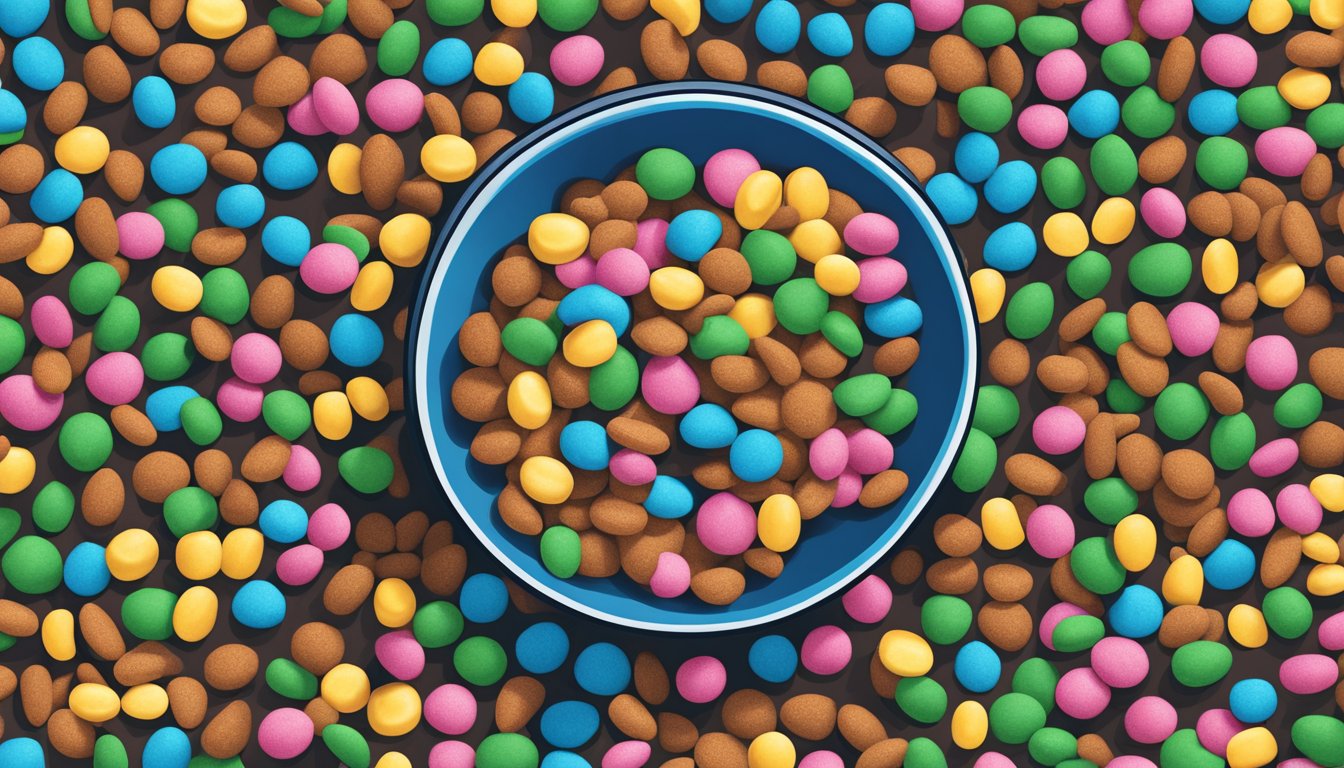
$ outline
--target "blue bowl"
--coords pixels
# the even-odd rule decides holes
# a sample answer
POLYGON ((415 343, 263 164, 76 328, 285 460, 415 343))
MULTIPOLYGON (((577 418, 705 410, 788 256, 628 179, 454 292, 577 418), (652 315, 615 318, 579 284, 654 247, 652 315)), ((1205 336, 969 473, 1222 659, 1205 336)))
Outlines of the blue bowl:
POLYGON ((632 88, 598 98, 564 113, 502 150, 485 165, 455 206, 431 252, 408 332, 411 410, 438 481, 469 528, 523 583, 581 613, 625 626, 675 632, 701 632, 735 629, 764 623, 798 612, 846 586, 890 549, 919 514, 949 470, 968 427, 976 377, 977 346, 975 322, 961 258, 946 229, 909 172, 886 151, 838 119, 792 99, 753 87, 712 83, 674 83, 632 88), (491 271, 498 253, 524 236, 531 218, 553 209, 566 185, 580 178, 613 176, 651 147, 680 149, 699 167, 716 151, 735 146, 752 151, 766 168, 816 167, 830 183, 854 197, 864 209, 882 212, 894 219, 902 232, 898 253, 924 315, 920 360, 902 383, 919 398, 918 419, 895 439, 898 464, 912 479, 908 491, 889 508, 832 510, 807 523, 782 575, 772 581, 749 571, 747 591, 729 607, 709 606, 688 594, 676 599, 660 599, 627 579, 556 578, 540 564, 537 540, 504 526, 494 504, 505 481, 502 468, 482 465, 469 457, 469 445, 479 426, 455 415, 449 396, 452 383, 467 366, 457 350, 457 332, 469 314, 487 308, 491 271))

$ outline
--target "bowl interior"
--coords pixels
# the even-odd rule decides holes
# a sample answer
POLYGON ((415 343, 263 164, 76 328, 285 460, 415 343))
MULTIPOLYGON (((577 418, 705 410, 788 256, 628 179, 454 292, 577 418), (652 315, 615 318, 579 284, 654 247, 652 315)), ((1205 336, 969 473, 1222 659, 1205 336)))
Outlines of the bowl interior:
POLYGON ((791 100, 751 88, 705 84, 631 88, 569 112, 500 153, 469 188, 445 228, 434 251, 410 333, 413 407, 435 471, 446 492, 473 531, 520 579, 582 613, 629 626, 674 631, 706 631, 749 626, 793 613, 837 590, 874 563, 912 522, 950 466, 967 427, 975 375, 975 329, 960 257, 921 193, 890 156, 837 120, 791 100), (469 314, 487 308, 491 269, 502 249, 524 236, 531 218, 554 209, 569 182, 590 176, 608 180, 648 148, 670 146, 687 154, 699 169, 715 151, 734 146, 751 150, 766 168, 785 170, 806 164, 818 169, 831 185, 852 195, 865 210, 879 211, 896 220, 902 236, 895 256, 907 267, 912 289, 924 313, 920 360, 901 383, 919 399, 917 420, 894 439, 898 466, 911 477, 911 487, 891 508, 831 510, 805 524, 799 546, 786 556, 785 572, 773 581, 748 571, 748 591, 729 607, 708 606, 688 594, 673 600, 660 599, 623 577, 558 579, 539 564, 537 539, 514 532, 502 523, 494 503, 504 483, 503 468, 480 465, 467 452, 478 425, 456 416, 448 396, 454 379, 468 366, 457 351, 457 331, 469 314))

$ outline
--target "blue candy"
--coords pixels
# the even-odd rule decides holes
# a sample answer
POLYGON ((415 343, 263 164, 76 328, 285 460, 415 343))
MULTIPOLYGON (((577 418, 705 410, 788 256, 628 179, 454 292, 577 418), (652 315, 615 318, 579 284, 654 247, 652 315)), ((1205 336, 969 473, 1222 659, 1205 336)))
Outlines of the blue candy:
POLYGON ((596 735, 600 722, 598 711, 591 704, 581 701, 570 700, 554 703, 543 711, 540 721, 541 736, 552 746, 569 749, 578 748, 590 740, 596 735))
POLYGON ((668 248, 673 254, 687 261, 698 262, 718 241, 722 234, 722 222, 719 217, 710 211, 701 209, 693 209, 682 212, 672 219, 665 234, 665 241, 668 248))
POLYGON ((752 0, 704 0, 704 11, 714 20, 726 24, 734 24, 744 19, 751 10, 752 0))
POLYGON ((510 109, 521 121, 528 123, 539 123, 550 117, 554 108, 554 91, 550 80, 546 76, 536 72, 525 72, 508 88, 507 98, 510 109))
MULTIPOLYGON (((44 768, 46 764, 41 744, 32 738, 24 737, 16 737, 0 742, 0 764, 9 768, 44 768)), ((0 14, 4 13, 4 6, 0 3, 0 14)), ((0 16, 0 24, 3 24, 3 16, 0 16)))
POLYGON ((909 336, 922 328, 922 311, 917 303, 907 298, 899 296, 874 304, 869 304, 864 309, 864 321, 869 330, 881 337, 890 339, 909 336))
POLYGON ((191 743, 186 733, 179 728, 170 726, 157 729, 145 743, 141 760, 142 768, 186 768, 191 758, 191 743))
POLYGON ((788 639, 780 635, 766 635, 753 642, 748 652, 748 664, 752 671, 765 682, 778 683, 784 682, 792 678, 796 670, 799 659, 797 650, 788 639))
POLYGON ((1162 599, 1151 589, 1144 585, 1128 585, 1107 611, 1107 617, 1114 632, 1120 636, 1136 639, 1148 637, 1157 631, 1161 624, 1165 611, 1162 599))
POLYGON ((1237 124, 1239 120, 1237 109, 1237 97, 1228 91, 1217 89, 1212 89, 1198 92, 1191 100, 1187 108, 1187 115, 1192 129, 1206 136, 1220 136, 1229 133, 1237 124))
POLYGON ((657 475, 643 504, 647 512, 656 517, 667 519, 674 519, 683 517, 691 511, 694 505, 693 495, 685 483, 675 477, 664 475, 657 475))
POLYGON ((199 189, 208 174, 208 163, 203 153, 193 145, 182 143, 167 146, 157 151, 150 160, 150 176, 160 189, 172 195, 187 195, 199 189))
POLYGON ((501 579, 491 574, 479 573, 471 576, 462 585, 460 594, 459 607, 464 617, 476 623, 490 623, 502 617, 509 603, 507 587, 501 579))
POLYGON ((165 387, 152 393, 145 400, 145 413, 158 432, 169 432, 181 429, 180 411, 183 403, 200 396, 193 388, 183 385, 165 387))
POLYGON ((560 301, 555 314, 566 326, 577 325, 592 319, 602 319, 609 323, 618 336, 624 335, 630 323, 630 308, 625 299, 605 287, 595 284, 589 284, 578 288, 565 295, 560 301))
POLYGON ((1035 194, 1037 186, 1037 175, 1033 167, 1024 160, 1012 160, 997 167, 989 177, 983 189, 985 200, 998 213, 1013 213, 1026 207, 1031 201, 1035 194))
POLYGON ((263 535, 272 541, 283 544, 293 543, 303 538, 307 533, 309 518, 304 508, 294 501, 282 499, 270 502, 262 510, 258 519, 258 525, 263 535))
POLYGON ((1259 677, 1241 680, 1234 684, 1229 692, 1229 708, 1236 719, 1248 725, 1263 723, 1273 715, 1277 708, 1277 693, 1273 684, 1259 677))
POLYGON ((232 615, 240 624, 253 629, 269 629, 279 625, 284 619, 286 612, 286 602, 284 596, 274 584, 263 580, 251 580, 244 584, 234 595, 231 606, 232 615))
POLYGON ((693 408, 683 416, 679 425, 679 432, 683 440, 692 447, 703 449, 715 449, 730 446, 738 435, 737 423, 729 411, 721 406, 713 403, 702 403, 693 408))
POLYGON ((1250 0, 1195 0, 1194 5, 1195 11, 1203 18, 1213 24, 1226 25, 1238 23, 1245 17, 1250 5, 1250 0))
POLYGON ((474 57, 469 45, 459 38, 447 38, 437 41, 427 52, 422 63, 422 70, 425 78, 430 84, 438 86, 447 86, 455 84, 466 78, 472 71, 474 57))
POLYGON ((974 640, 963 646, 956 655, 954 665, 954 673, 959 683, 968 690, 975 693, 989 692, 998 682, 1002 671, 1002 663, 996 652, 982 641, 974 640))
POLYGON ((318 166, 311 152, 305 146, 288 140, 275 145, 267 154, 262 165, 262 176, 269 185, 280 190, 289 191, 301 189, 313 183, 318 174, 318 166))
POLYGON ((556 750, 548 753, 541 759, 540 768, 592 768, 591 764, 581 756, 572 752, 560 750, 556 750))
POLYGON ((1019 271, 1031 265, 1037 253, 1037 243, 1034 231, 1031 227, 1023 222, 1010 222, 993 231, 986 239, 983 250, 985 265, 1001 271, 1019 271))
POLYGON ((1083 93, 1067 111, 1068 121, 1073 130, 1085 138, 1096 139, 1115 131, 1120 121, 1120 105, 1115 96, 1107 91, 1095 89, 1083 93))
POLYGON ((134 87, 132 94, 132 106, 138 120, 147 127, 154 129, 162 129, 171 124, 176 114, 176 102, 174 92, 168 81, 158 75, 152 75, 139 80, 134 87))
POLYGON ((1232 590, 1241 588, 1251 581, 1256 569, 1256 558, 1254 553, 1246 544, 1234 539, 1225 539, 1203 560, 1203 570, 1206 582, 1212 587, 1222 590, 1232 590))
POLYGON ((629 685, 632 673, 630 663, 624 652, 616 646, 606 642, 598 642, 583 649, 575 659, 573 670, 576 681, 583 690, 598 696, 613 696, 621 692, 629 685))
POLYGON ((222 190, 216 200, 216 215, 222 225, 243 229, 256 225, 265 214, 265 199, 260 190, 251 184, 235 184, 222 190))
POLYGON ((66 557, 63 570, 63 579, 66 586, 75 594, 82 597, 91 597, 101 593, 109 585, 111 576, 106 561, 105 548, 93 542, 85 541, 76 545, 66 557))
POLYGON ((44 37, 34 36, 22 40, 14 47, 12 58, 15 74, 22 83, 33 90, 51 91, 63 81, 65 74, 65 64, 60 50, 50 41, 44 37))
POLYGON ((772 477, 781 469, 783 458, 783 449, 779 439, 771 432, 760 429, 751 429, 740 433, 732 443, 729 452, 729 461, 731 469, 736 476, 746 482, 760 482, 772 477))
POLYGON ((758 14, 755 25, 755 34, 759 43, 771 53, 780 54, 787 53, 797 45, 801 31, 801 20, 799 12, 793 4, 787 0, 768 0, 758 14))
POLYGON ((869 51, 875 55, 885 57, 896 56, 906 51, 913 42, 915 30, 913 15, 907 6, 892 2, 884 2, 873 7, 866 16, 864 27, 865 44, 869 51))
POLYGON ((983 182, 990 177, 999 164, 1000 152, 996 142, 991 136, 978 132, 971 132, 966 134, 959 140, 954 153, 954 165, 958 173, 964 180, 973 184, 983 182))
POLYGON ((593 421, 580 420, 570 422, 561 431, 559 445, 562 456, 569 463, 580 469, 591 471, 600 471, 607 467, 610 459, 611 449, 605 428, 593 421))
POLYGON ((382 331, 374 320, 364 315, 356 313, 348 313, 340 317, 333 323, 329 336, 331 352, 341 363, 353 367, 365 367, 375 362, 382 353, 384 342, 382 331))
POLYGON ((4 0, 0 5, 0 31, 11 37, 17 38, 26 37, 37 31, 45 21, 52 3, 47 0, 4 0))
POLYGON ((546 674, 560 668, 569 652, 569 638, 564 629, 554 622, 541 622, 531 626, 519 634, 515 642, 515 654, 519 664, 523 669, 533 674, 546 674))
POLYGON ((25 128, 27 117, 27 111, 21 100, 13 93, 0 87, 0 133, 7 134, 21 131, 25 128))
POLYGON ((844 16, 833 11, 815 15, 807 24, 807 34, 810 44, 820 53, 826 56, 842 58, 853 51, 853 36, 844 16))
POLYGON ((33 215, 44 223, 55 224, 66 221, 73 216, 84 199, 82 183, 76 175, 62 168, 55 168, 45 176, 31 194, 28 202, 33 215))
POLYGON ((944 220, 951 225, 958 225, 966 223, 975 215, 978 205, 978 195, 975 188, 955 174, 944 172, 931 177, 925 187, 925 191, 944 220))
POLYGON ((311 234, 306 224, 296 218, 289 216, 277 216, 266 223, 262 230, 262 249, 274 260, 286 266, 298 267, 311 247, 311 234))

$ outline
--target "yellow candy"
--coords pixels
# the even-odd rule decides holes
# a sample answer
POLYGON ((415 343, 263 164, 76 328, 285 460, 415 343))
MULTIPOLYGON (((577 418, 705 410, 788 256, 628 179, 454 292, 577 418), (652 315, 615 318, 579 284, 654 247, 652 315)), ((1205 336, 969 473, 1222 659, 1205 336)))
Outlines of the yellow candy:
POLYGON ((75 174, 87 174, 94 173, 102 169, 110 153, 110 145, 107 137, 100 129, 90 126, 77 126, 64 134, 57 140, 53 151, 58 164, 63 168, 75 174))
MULTIPOLYGON (((1042 234, 1045 245, 1053 253, 1059 256, 1071 258, 1080 254, 1087 249, 1090 243, 1087 226, 1077 214, 1070 211, 1062 211, 1051 215, 1044 224, 1042 234)), ((1094 228, 1098 224, 1094 217, 1094 228)))
POLYGON ((478 52, 472 68, 476 78, 486 85, 493 86, 507 86, 516 81, 524 71, 525 62, 520 52, 508 44, 500 42, 488 42, 478 52))
POLYGON ((320 686, 320 696, 329 704, 340 713, 352 713, 361 709, 368 703, 370 695, 370 684, 368 676, 362 668, 350 663, 341 663, 329 670, 322 678, 320 686))
POLYGON ((1317 562, 1327 564, 1337 563, 1340 558, 1340 548, 1338 543, 1331 537, 1323 532, 1317 531, 1302 538, 1302 551, 1305 556, 1317 562))
POLYGON ((880 661, 887 670, 896 675, 903 677, 918 677, 927 674, 932 667, 933 661, 933 652, 927 641, 922 637, 908 630, 894 629, 884 634, 879 643, 878 653, 880 661))
POLYGON ((817 261, 814 270, 814 278, 819 286, 830 295, 837 296, 849 296, 858 287, 860 279, 860 272, 856 263, 848 257, 840 254, 829 254, 817 261))
POLYGON ((738 189, 734 204, 734 214, 737 221, 743 228, 754 230, 762 227, 779 208, 782 202, 783 182, 777 174, 767 170, 760 170, 749 175, 738 189))
POLYGON ((830 223, 824 219, 814 219, 801 223, 795 227, 789 235, 789 239, 799 257, 809 262, 816 263, 826 256, 843 252, 843 242, 840 235, 830 223))
POLYGON ((1137 573, 1146 569, 1152 562, 1156 554, 1157 534, 1153 521, 1144 514, 1130 514, 1115 526, 1113 543, 1118 560, 1127 571, 1137 573))
POLYGON ((1330 78, 1322 72, 1297 66, 1285 73, 1278 81, 1277 88, 1280 94, 1292 107, 1302 110, 1310 110, 1322 105, 1329 99, 1332 87, 1330 78))
POLYGON ((747 293, 738 298, 732 310, 729 311, 728 316, 739 323, 747 333, 748 337, 752 339, 766 336, 775 328, 777 321, 774 311, 772 299, 768 296, 757 293, 747 293))
POLYGON ((360 417, 369 421, 380 421, 390 413, 390 405, 386 391, 376 380, 366 376, 359 376, 351 379, 346 385, 345 393, 351 406, 360 417))
POLYGON ((412 768, 413 765, 408 757, 399 752, 392 751, 383 754, 376 763, 374 768, 412 768))
POLYGON ((796 752, 794 744, 788 737, 777 731, 770 731, 756 736, 752 741, 747 750, 747 762, 748 768, 793 768, 796 761, 796 752))
POLYGON ((26 264, 34 273, 46 275, 55 274, 65 267, 72 258, 74 250, 74 241, 69 232, 62 226, 54 225, 45 228, 38 246, 26 256, 26 264))
POLYGON ((535 18, 537 14, 537 0, 490 0, 491 11, 499 21, 507 27, 518 28, 523 28, 529 25, 535 18))
POLYGON ((1257 274, 1255 282, 1258 295, 1262 303, 1274 308, 1283 308, 1293 303, 1302 293, 1305 287, 1305 275, 1302 269, 1290 256, 1279 262, 1263 265, 1257 274))
POLYGON ((350 295, 350 304, 358 311, 371 312, 380 308, 386 303, 392 291, 394 281, 393 270, 386 261, 369 261, 362 266, 352 287, 350 295))
POLYGON ((247 9, 243 0, 187 0, 185 11, 186 20, 191 29, 202 37, 214 40, 225 39, 241 32, 247 21, 247 9))
POLYGON ((238 528, 229 532, 222 541, 221 571, 226 577, 237 580, 247 579, 255 574, 260 565, 264 548, 264 538, 258 530, 250 528, 238 528))
POLYGON ((1286 0, 1251 0, 1247 15, 1248 21, 1253 30, 1262 35, 1270 35, 1275 34, 1285 29, 1292 19, 1293 11, 1291 4, 1286 0))
POLYGON ((154 683, 146 683, 131 687, 122 696, 120 703, 122 711, 130 717, 145 721, 156 720, 167 712, 169 704, 167 692, 162 686, 154 683))
POLYGON ((1312 595, 1323 596, 1333 596, 1344 592, 1344 565, 1334 564, 1318 564, 1309 571, 1306 582, 1307 591, 1312 595))
POLYGON ((671 22, 676 28, 680 35, 687 37, 696 31, 701 21, 701 0, 652 0, 650 6, 655 13, 671 22))
POLYGON ((183 592, 175 605, 172 618, 174 633, 184 642, 198 642, 208 636, 213 629, 216 622, 218 611, 218 598, 211 589, 203 585, 195 585, 183 592))
POLYGON ((973 700, 967 700, 958 705, 953 713, 950 726, 953 743, 963 750, 974 750, 979 748, 986 739, 988 731, 988 715, 983 705, 973 700))
POLYGON ((1273 734, 1266 727, 1256 726, 1239 732, 1233 736, 1226 746, 1227 768, 1260 768, 1269 764, 1277 755, 1277 743, 1273 734))
POLYGON ((395 737, 407 734, 419 724, 422 712, 422 704, 419 694, 412 686, 402 682, 395 682, 384 685, 373 691, 368 700, 367 719, 372 729, 381 736, 395 737))
POLYGON ((352 143, 339 143, 329 153, 327 165, 328 177, 333 188, 340 193, 347 195, 356 195, 362 193, 362 184, 360 174, 360 164, 362 156, 362 148, 352 143))
POLYGON ((563 354, 566 361, 575 366, 583 368, 591 368, 606 362, 614 355, 618 345, 616 333, 610 323, 601 319, 594 319, 582 323, 572 329, 563 340, 563 354))
POLYGON ((519 469, 519 482, 528 497, 543 504, 560 504, 567 500, 572 492, 574 483, 572 475, 566 465, 555 458, 540 455, 526 458, 519 469))
POLYGON ((68 705, 72 712, 81 719, 89 723, 98 724, 110 721, 121 712, 121 702, 116 692, 108 686, 96 683, 81 683, 73 687, 69 694, 68 705))
POLYGON ((1093 216, 1091 227, 1092 235, 1100 244, 1113 245, 1122 242, 1131 234, 1135 223, 1136 214, 1134 206, 1129 200, 1121 197, 1112 197, 1101 202, 1093 216))
POLYGON ((1000 272, 992 268, 981 268, 972 273, 969 280, 975 306, 978 322, 982 324, 989 322, 996 318, 1002 308, 1006 292, 1006 281, 1000 272))
POLYGON ((409 268, 417 266, 423 259, 427 251, 431 234, 431 223, 422 215, 415 213, 404 213, 390 219, 381 229, 379 235, 379 247, 387 261, 398 267, 409 268))
POLYGON ((1202 596, 1203 580, 1202 563, 1192 555, 1186 554, 1178 558, 1170 564, 1162 580, 1161 589, 1164 598, 1170 605, 1198 605, 1202 596))
POLYGON ((1328 473, 1317 476, 1311 482, 1308 488, 1325 509, 1335 512, 1344 511, 1344 477, 1338 474, 1328 473))
POLYGON ((1238 279, 1238 256, 1234 245, 1226 238, 1217 238, 1209 243, 1204 250, 1201 262, 1201 272, 1206 287, 1212 292, 1220 295, 1228 293, 1236 286, 1238 279))
POLYGON ((0 459, 0 494, 18 494, 27 488, 34 478, 36 466, 33 454, 26 449, 12 445, 5 458, 0 459))
POLYGON ((528 246, 534 257, 543 263, 554 265, 568 263, 583 254, 588 245, 590 233, 586 224, 581 220, 568 214, 554 212, 543 214, 533 219, 528 230, 528 246))
POLYGON ((538 429, 547 423, 552 413, 552 398, 548 383, 544 377, 534 371, 522 371, 511 381, 507 395, 507 405, 510 416, 517 424, 525 429, 533 430, 538 429))
POLYGON ((829 190, 826 180, 816 169, 804 166, 796 169, 785 177, 783 188, 783 196, 785 203, 796 210, 803 222, 824 217, 829 207, 829 190))
POLYGON ((68 661, 74 658, 76 649, 75 642, 75 621, 73 613, 66 609, 57 609, 48 613, 43 619, 41 626, 41 639, 45 651, 54 661, 68 661))
POLYGON ((220 571, 223 553, 222 542, 212 530, 189 532, 178 540, 175 550, 176 567, 185 578, 195 581, 202 581, 214 577, 220 571))
POLYGON ((200 303, 203 293, 202 281, 197 275, 184 267, 175 265, 169 265, 156 269, 151 281, 151 291, 156 300, 164 307, 172 311, 181 312, 188 312, 196 308, 200 303))
POLYGON ((319 435, 329 440, 341 440, 351 432, 353 419, 351 405, 346 393, 338 391, 330 391, 319 394, 313 403, 313 423, 319 435))
POLYGON ((986 539, 993 548, 1003 551, 1011 550, 1021 545, 1025 540, 1025 533, 1016 508, 1009 499, 996 497, 985 502, 981 508, 981 523, 986 539))
POLYGON ((1259 648, 1266 644, 1268 637, 1268 629, 1263 615, 1259 609, 1247 604, 1238 604, 1229 611, 1226 621, 1228 633, 1234 641, 1246 648, 1259 648))
POLYGON ((134 581, 145 577, 152 571, 157 562, 159 554, 158 542, 154 536, 146 530, 138 528, 130 528, 119 533, 106 545, 105 556, 106 562, 112 577, 122 581, 134 581))
POLYGON ((791 496, 784 494, 775 494, 766 498, 759 509, 757 520, 759 538, 764 546, 776 552, 787 552, 795 546, 800 535, 801 515, 798 504, 791 496))
POLYGON ((474 148, 465 138, 450 134, 437 134, 422 145, 420 157, 422 167, 429 176, 438 181, 448 183, 461 181, 467 178, 476 170, 477 158, 474 148))
POLYGON ((658 305, 666 309, 675 310, 684 310, 692 308, 701 301, 704 295, 704 283, 696 273, 681 267, 662 267, 651 274, 649 288, 651 296, 658 305))
POLYGON ((1344 0, 1310 0, 1309 7, 1310 16, 1313 22, 1323 29, 1332 30, 1344 27, 1344 0))
POLYGON ((388 578, 381 580, 375 589, 373 599, 375 614, 379 622, 388 628, 399 628, 410 622, 416 610, 416 598, 413 590, 407 582, 399 578, 388 578))

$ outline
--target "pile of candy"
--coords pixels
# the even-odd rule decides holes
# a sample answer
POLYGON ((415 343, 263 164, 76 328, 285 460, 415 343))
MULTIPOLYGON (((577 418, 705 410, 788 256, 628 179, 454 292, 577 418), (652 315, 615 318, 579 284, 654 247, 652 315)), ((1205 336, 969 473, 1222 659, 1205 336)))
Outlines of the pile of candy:
POLYGON ((91 760, 99 767, 202 768, 290 760, 355 766, 686 768, 1042 766, 1301 768, 1344 766, 1341 516, 1344 506, 1343 350, 1332 333, 1344 279, 1338 175, 1344 138, 1342 0, 1125 0, 794 4, 779 0, 286 0, 268 5, 242 0, 2 0, 0 7, 0 580, 0 766, 23 768, 91 760), (529 125, 585 98, 642 81, 700 76, 772 87, 836 113, 884 143, 922 180, 966 253, 988 358, 972 431, 950 486, 907 548, 833 602, 758 634, 667 640, 562 616, 509 582, 472 541, 455 541, 451 511, 409 493, 433 481, 420 460, 400 457, 404 315, 445 191, 529 125))

